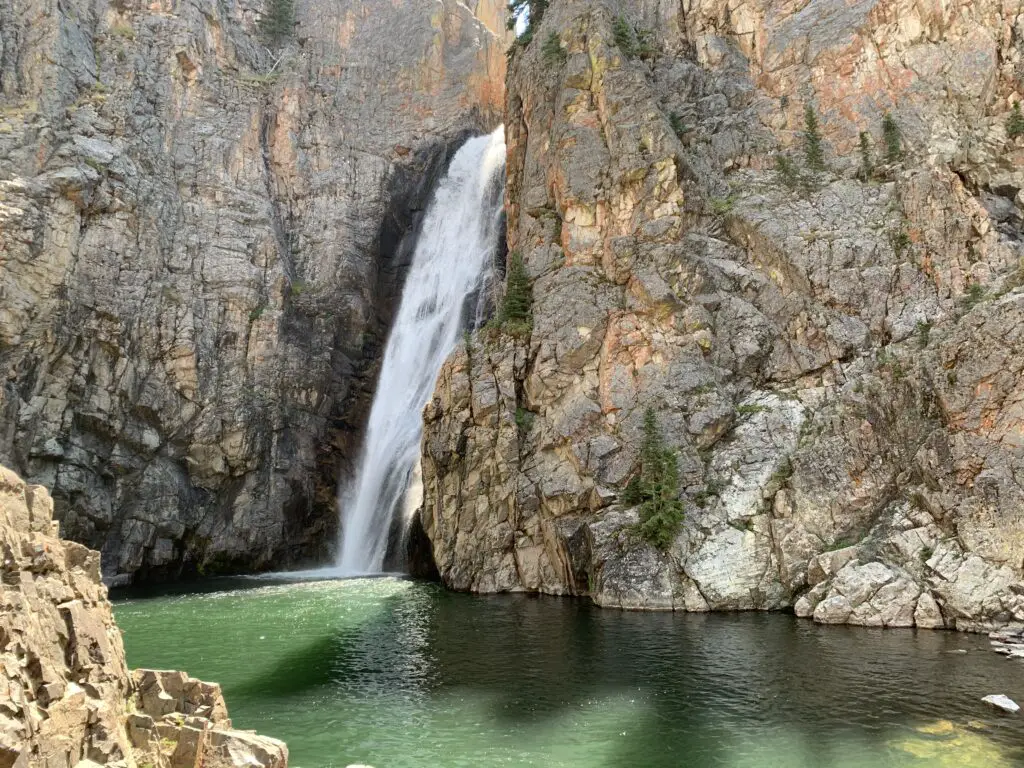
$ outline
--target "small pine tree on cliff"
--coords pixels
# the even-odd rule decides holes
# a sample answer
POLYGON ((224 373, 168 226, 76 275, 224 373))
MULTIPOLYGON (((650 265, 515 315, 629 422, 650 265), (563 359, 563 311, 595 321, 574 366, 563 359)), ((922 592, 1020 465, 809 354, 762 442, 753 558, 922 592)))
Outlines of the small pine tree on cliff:
POLYGON ((824 156, 824 150, 817 117, 813 107, 808 104, 805 109, 804 149, 808 168, 814 171, 824 171, 826 167, 824 156))
POLYGON ((638 530, 642 538, 662 550, 668 549, 676 537, 684 515, 684 508, 679 496, 679 480, 675 452, 665 447, 654 409, 649 407, 645 412, 640 456, 641 470, 628 484, 622 497, 626 504, 639 504, 639 523, 638 530))
POLYGON ((902 145, 902 136, 900 128, 896 121, 890 113, 886 112, 883 118, 882 124, 883 136, 886 148, 886 157, 891 162, 896 162, 900 160, 903 154, 902 145))
POLYGON ((506 283, 506 290, 501 310, 501 322, 504 329, 512 335, 528 335, 532 329, 532 289, 529 276, 522 258, 518 251, 513 251, 510 260, 506 283))
POLYGON ((259 29, 264 40, 268 45, 279 46, 292 34, 295 20, 294 0, 266 0, 264 12, 259 21, 259 29))
POLYGON ((1011 139, 1015 139, 1020 136, 1024 135, 1024 115, 1021 110, 1020 102, 1015 102, 1011 113, 1006 122, 1006 130, 1007 136, 1011 139))
POLYGON ((619 47, 623 54, 629 58, 634 58, 638 53, 638 43, 633 28, 622 14, 613 19, 612 28, 615 43, 619 47))
POLYGON ((525 19, 525 26, 522 33, 518 39, 520 45, 525 46, 531 41, 534 31, 539 24, 548 5, 548 0, 508 0, 508 13, 507 28, 514 31, 520 19, 525 19))
POLYGON ((542 47, 542 53, 545 65, 549 67, 561 66, 566 61, 567 55, 562 46, 560 36, 552 30, 546 38, 542 47))
POLYGON ((871 154, 871 150, 869 140, 869 134, 865 131, 861 131, 859 135, 859 146, 861 158, 861 170, 860 168, 861 177, 866 180, 872 176, 874 169, 871 154))

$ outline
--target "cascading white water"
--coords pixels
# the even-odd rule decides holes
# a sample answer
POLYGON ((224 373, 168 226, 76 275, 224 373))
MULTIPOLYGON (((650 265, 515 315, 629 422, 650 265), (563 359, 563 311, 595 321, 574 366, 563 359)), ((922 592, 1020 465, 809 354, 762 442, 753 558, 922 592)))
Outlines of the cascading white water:
POLYGON ((417 243, 385 354, 356 475, 340 498, 342 517, 342 540, 337 568, 343 576, 376 573, 382 569, 391 530, 419 458, 423 408, 431 396, 442 365, 456 345, 466 322, 467 304, 485 284, 495 257, 500 219, 505 152, 503 127, 489 135, 470 139, 458 150, 431 200, 417 243))

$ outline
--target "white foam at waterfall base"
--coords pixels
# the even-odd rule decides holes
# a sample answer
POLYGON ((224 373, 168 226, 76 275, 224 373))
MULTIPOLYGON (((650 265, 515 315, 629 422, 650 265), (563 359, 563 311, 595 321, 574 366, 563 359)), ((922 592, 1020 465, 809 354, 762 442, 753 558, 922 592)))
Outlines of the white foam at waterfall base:
POLYGON ((437 186, 423 222, 395 321, 388 341, 356 474, 339 498, 342 517, 342 537, 336 573, 347 576, 376 573, 383 568, 390 530, 409 504, 402 505, 421 451, 422 411, 433 392, 442 365, 461 337, 468 314, 476 309, 467 306, 484 285, 492 269, 498 237, 505 152, 503 127, 489 135, 470 139, 455 153, 446 175, 437 186))

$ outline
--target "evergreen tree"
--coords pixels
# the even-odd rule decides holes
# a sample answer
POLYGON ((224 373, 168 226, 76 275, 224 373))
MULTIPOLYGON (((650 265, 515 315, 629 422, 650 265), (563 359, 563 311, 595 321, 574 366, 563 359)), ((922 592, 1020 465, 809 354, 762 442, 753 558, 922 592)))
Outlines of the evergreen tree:
POLYGON ((542 52, 544 63, 548 66, 559 66, 564 63, 567 57, 565 51, 562 47, 561 41, 559 35, 553 31, 546 38, 542 47, 542 52))
POLYGON ((632 58, 636 56, 638 52, 638 45, 634 31, 629 23, 623 15, 619 15, 613 20, 612 28, 614 40, 617 45, 625 56, 632 58))
POLYGON ((514 335, 526 335, 532 328, 532 289, 529 276, 521 256, 518 251, 513 251, 510 259, 506 285, 506 290, 501 312, 501 322, 506 331, 514 335))
POLYGON ((805 188, 808 186, 798 170, 795 163, 785 154, 781 153, 775 157, 775 169, 779 179, 786 188, 792 190, 796 190, 802 187, 805 188))
POLYGON ((665 447, 654 408, 647 408, 644 415, 643 436, 640 451, 641 471, 626 487, 623 498, 626 503, 639 505, 639 523, 638 530, 642 538, 661 549, 668 549, 676 537, 684 515, 683 505, 679 497, 679 479, 675 453, 665 447))
POLYGON ((804 147, 808 167, 813 171, 822 171, 826 169, 823 146, 817 116, 812 106, 808 104, 805 109, 804 147))
POLYGON ((688 129, 680 116, 675 112, 671 112, 669 116, 670 125, 679 139, 682 140, 684 136, 688 131, 688 129))
POLYGON ((1015 139, 1020 136, 1024 135, 1024 115, 1021 110, 1020 102, 1015 102, 1011 113, 1006 122, 1006 130, 1007 136, 1011 139, 1015 139))
POLYGON ((883 138, 885 143, 887 160, 891 162, 896 162, 900 160, 903 154, 902 147, 902 138, 901 131, 898 124, 890 113, 886 111, 882 122, 883 138))
POLYGON ((865 180, 870 178, 873 172, 873 165, 869 141, 869 134, 865 131, 861 131, 859 137, 859 145, 861 157, 861 175, 865 180))
POLYGON ((292 34, 295 20, 294 0, 266 0, 265 10, 259 21, 259 28, 262 36, 269 45, 276 46, 280 45, 292 34))

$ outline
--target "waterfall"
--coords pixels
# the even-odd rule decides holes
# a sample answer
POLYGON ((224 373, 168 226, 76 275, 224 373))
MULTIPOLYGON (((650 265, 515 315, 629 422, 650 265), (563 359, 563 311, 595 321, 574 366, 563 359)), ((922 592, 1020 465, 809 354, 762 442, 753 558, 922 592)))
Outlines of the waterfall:
POLYGON ((426 213, 384 357, 357 471, 352 482, 340 496, 342 537, 337 569, 344 575, 374 574, 382 570, 391 529, 402 512, 403 501, 419 459, 423 409, 431 396, 442 365, 456 345, 475 307, 469 306, 485 284, 493 263, 501 218, 505 152, 503 127, 489 135, 470 139, 455 154, 446 175, 437 186, 426 213))

